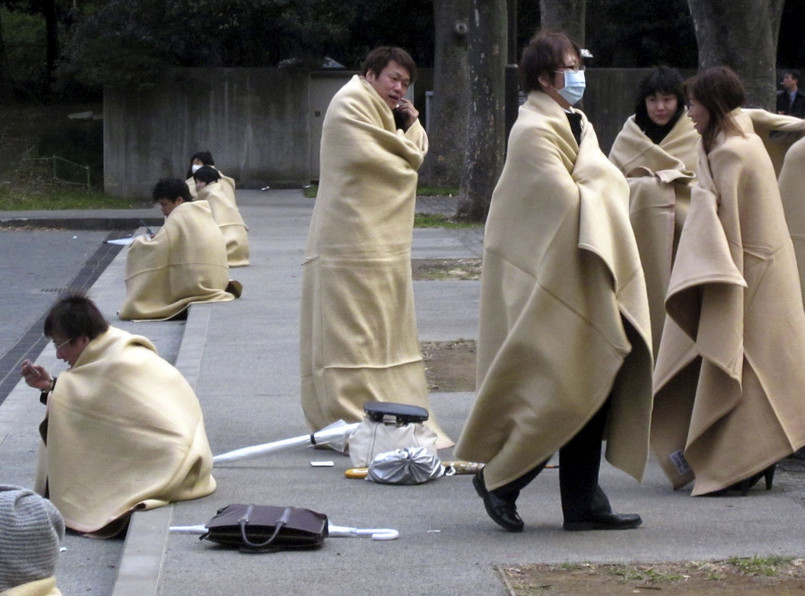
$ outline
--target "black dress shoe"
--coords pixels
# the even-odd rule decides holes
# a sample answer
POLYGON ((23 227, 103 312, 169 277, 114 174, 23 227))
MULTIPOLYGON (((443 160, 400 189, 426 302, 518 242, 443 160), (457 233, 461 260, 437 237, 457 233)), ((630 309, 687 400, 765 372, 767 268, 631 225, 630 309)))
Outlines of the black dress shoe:
POLYGON ((567 531, 609 530, 622 530, 636 528, 642 524, 642 520, 640 516, 636 514, 619 514, 612 512, 596 514, 587 520, 581 521, 565 521, 562 528, 567 531))
POLYGON ((473 478, 473 484, 478 494, 483 500, 485 508, 490 518, 506 530, 512 532, 522 532, 524 526, 524 522, 517 513, 515 503, 500 497, 491 492, 487 491, 481 470, 473 478))

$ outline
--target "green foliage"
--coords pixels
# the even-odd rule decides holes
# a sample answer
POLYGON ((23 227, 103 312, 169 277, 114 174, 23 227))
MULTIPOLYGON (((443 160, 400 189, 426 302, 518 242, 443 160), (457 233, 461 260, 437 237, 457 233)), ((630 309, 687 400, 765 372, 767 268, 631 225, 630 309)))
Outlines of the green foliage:
POLYGON ((17 80, 34 81, 40 79, 44 71, 46 50, 45 39, 45 22, 40 16, 17 11, 9 11, 4 8, 0 8, 0 20, 2 20, 2 38, 4 42, 7 56, 6 60, 12 77, 17 80))
POLYGON ((742 573, 749 575, 765 576, 769 577, 776 576, 780 568, 788 563, 792 559, 780 556, 762 557, 754 556, 752 557, 732 557, 727 561, 732 565, 739 568, 742 573))
POLYGON ((453 229, 458 228, 470 228, 481 227, 485 224, 481 222, 458 222, 450 220, 447 216, 440 214, 415 213, 414 228, 449 228, 453 229))
POLYGON ((155 85, 157 77, 168 67, 239 67, 274 66, 288 62, 314 64, 321 60, 325 43, 342 43, 346 39, 353 9, 334 0, 265 0, 261 2, 250 0, 140 0, 111 0, 96 13, 84 19, 66 49, 67 60, 60 72, 63 77, 75 77, 86 84, 124 86, 136 89, 155 85))

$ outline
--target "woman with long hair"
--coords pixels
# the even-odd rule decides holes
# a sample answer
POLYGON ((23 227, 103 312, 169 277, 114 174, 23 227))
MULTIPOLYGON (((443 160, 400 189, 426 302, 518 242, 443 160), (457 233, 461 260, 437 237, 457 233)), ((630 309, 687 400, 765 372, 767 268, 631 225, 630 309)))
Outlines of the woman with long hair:
POLYGON ((772 162, 759 137, 753 131, 751 120, 740 108, 746 99, 741 81, 731 69, 721 66, 708 69, 686 82, 689 106, 688 114, 701 137, 696 184, 692 191, 691 206, 681 235, 666 300, 667 315, 654 374, 655 398, 652 428, 652 449, 675 489, 694 481, 692 495, 745 493, 763 477, 771 489, 776 462, 805 445, 805 413, 801 391, 805 381, 805 320, 793 246, 789 235, 772 162))

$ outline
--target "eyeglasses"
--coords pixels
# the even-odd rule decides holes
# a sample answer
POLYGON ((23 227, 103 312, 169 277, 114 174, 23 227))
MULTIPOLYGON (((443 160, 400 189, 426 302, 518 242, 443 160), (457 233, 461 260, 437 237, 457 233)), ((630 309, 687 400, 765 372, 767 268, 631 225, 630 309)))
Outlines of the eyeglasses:
POLYGON ((53 344, 56 350, 57 351, 69 343, 74 339, 72 338, 69 339, 57 345, 54 341, 53 344))

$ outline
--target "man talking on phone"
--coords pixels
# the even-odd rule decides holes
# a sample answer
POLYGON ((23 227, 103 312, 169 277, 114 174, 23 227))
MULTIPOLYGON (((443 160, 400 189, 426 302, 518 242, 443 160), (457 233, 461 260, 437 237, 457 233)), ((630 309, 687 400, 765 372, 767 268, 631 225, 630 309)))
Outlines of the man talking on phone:
MULTIPOLYGON (((410 259, 418 170, 427 151, 428 139, 415 107, 405 95, 416 74, 416 64, 406 51, 396 47, 378 47, 368 54, 360 71, 333 97, 324 119, 321 144, 319 189, 311 222, 303 269, 300 340, 301 400, 305 416, 312 432, 340 419, 353 423, 363 419, 363 404, 369 400, 410 404, 430 409, 415 317, 410 259)), ((427 423, 437 433, 439 449, 453 444, 431 416, 427 423)))

